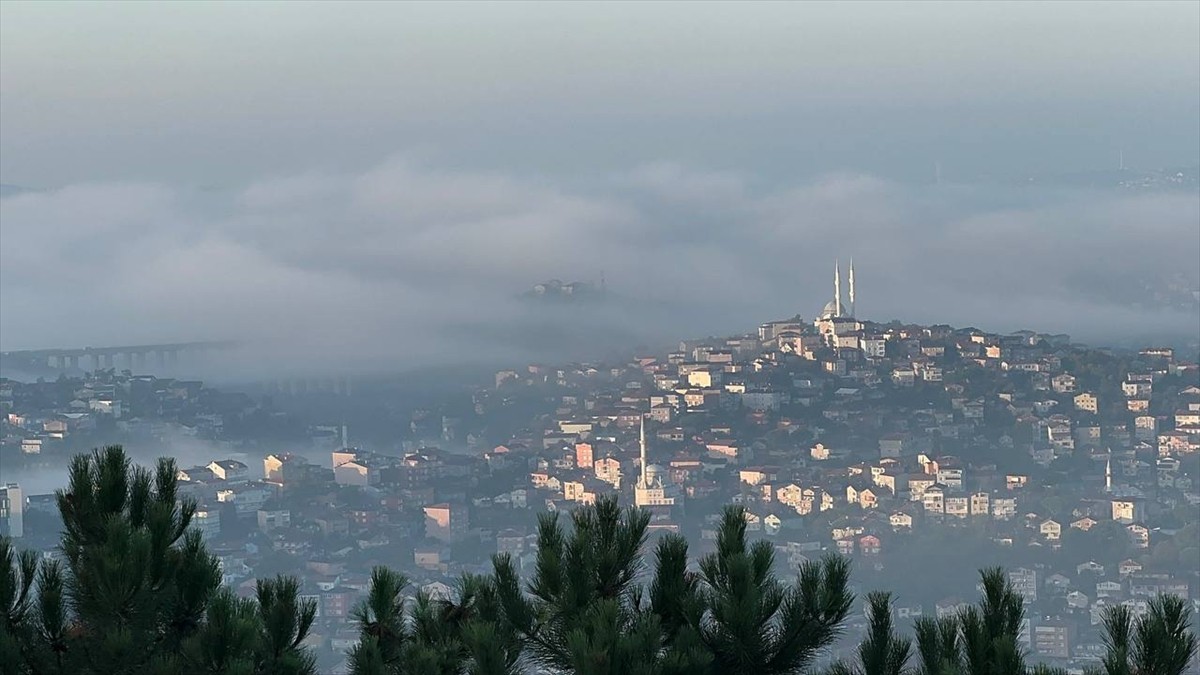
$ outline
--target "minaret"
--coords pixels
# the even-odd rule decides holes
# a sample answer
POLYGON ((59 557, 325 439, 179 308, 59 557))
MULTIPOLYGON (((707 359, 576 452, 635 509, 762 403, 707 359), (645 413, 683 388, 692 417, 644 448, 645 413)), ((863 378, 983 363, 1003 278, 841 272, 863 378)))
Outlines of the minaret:
POLYGON ((646 483, 647 452, 645 434, 645 416, 643 415, 641 419, 640 428, 640 474, 639 487, 649 487, 646 483))
POLYGON ((855 317, 855 284, 853 260, 851 257, 849 269, 849 291, 850 313, 850 317, 855 317))
POLYGON ((1106 492, 1112 492, 1112 478, 1111 457, 1106 461, 1105 478, 1105 488, 1106 492))
POLYGON ((835 260, 834 300, 835 304, 835 317, 840 317, 842 313, 840 289, 840 275, 839 262, 835 260))

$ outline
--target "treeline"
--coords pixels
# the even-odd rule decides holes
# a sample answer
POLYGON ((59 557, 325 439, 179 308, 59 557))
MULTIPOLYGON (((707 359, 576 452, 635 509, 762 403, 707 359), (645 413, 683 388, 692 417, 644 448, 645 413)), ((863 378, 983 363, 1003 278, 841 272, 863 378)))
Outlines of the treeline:
MULTIPOLYGON (((980 601, 950 618, 917 620, 912 638, 902 635, 893 622, 892 596, 878 591, 866 597, 868 632, 851 660, 819 667, 817 660, 840 636, 857 600, 849 589, 850 565, 835 555, 804 564, 795 578, 778 577, 771 543, 748 541, 743 510, 732 506, 725 509, 714 552, 693 561, 686 539, 673 533, 660 539, 646 560, 649 517, 643 510, 620 507, 614 496, 574 511, 569 525, 553 513, 539 516, 536 562, 531 577, 522 580, 511 557, 495 555, 491 574, 463 576, 452 598, 407 593, 408 580, 395 570, 375 568, 367 596, 353 613, 362 639, 347 657, 353 675, 509 675, 538 672, 586 675, 762 675, 804 673, 831 675, 1043 675, 1061 671, 1030 664, 1017 636, 1024 616, 1023 600, 1000 569, 983 570, 980 601), (638 582, 647 565, 650 582, 638 582)), ((125 673, 287 675, 316 673, 315 658, 303 644, 315 616, 315 606, 299 599, 298 582, 286 576, 259 582, 256 599, 240 599, 221 585, 216 560, 188 527, 195 505, 175 497, 174 462, 161 459, 153 472, 133 466, 118 446, 74 459, 67 488, 57 494, 64 525, 62 562, 43 560, 0 540, 0 605, 6 612, 0 631, 0 665, 4 673, 95 674, 125 673)), ((1124 606, 1111 609, 1105 619, 1107 653, 1097 675, 1184 675, 1198 652, 1188 603, 1172 596, 1159 596, 1145 616, 1134 618, 1124 606)))

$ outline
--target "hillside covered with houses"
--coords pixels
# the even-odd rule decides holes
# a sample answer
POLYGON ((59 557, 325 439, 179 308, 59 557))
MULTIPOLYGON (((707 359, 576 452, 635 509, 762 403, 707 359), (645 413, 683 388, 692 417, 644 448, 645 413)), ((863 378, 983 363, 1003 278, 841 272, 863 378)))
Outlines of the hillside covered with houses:
MULTIPOLYGON (((856 588, 892 588, 901 626, 920 616, 948 616, 976 596, 977 567, 1001 563, 1028 604, 1022 642, 1037 659, 1073 668, 1092 663, 1104 652, 1099 626, 1105 608, 1121 604, 1143 613, 1151 596, 1168 592, 1200 607, 1198 506, 1200 502, 1200 373, 1195 356, 1162 347, 1117 352, 1075 344, 1065 335, 872 322, 856 318, 837 296, 815 319, 770 320, 749 334, 682 341, 669 352, 636 354, 615 363, 531 364, 501 370, 447 402, 395 410, 394 438, 355 443, 344 428, 284 411, 284 397, 217 391, 200 383, 108 370, 50 381, 0 383, 3 429, 0 462, 49 471, 68 451, 102 439, 192 439, 213 456, 180 466, 178 488, 201 504, 194 522, 221 560, 224 581, 249 595, 257 577, 295 573, 320 610, 310 641, 333 670, 357 637, 349 613, 367 589, 370 568, 381 563, 401 570, 430 593, 448 593, 461 573, 487 571, 492 553, 510 553, 526 574, 535 561, 536 512, 570 510, 613 493, 651 512, 651 533, 682 532, 700 554, 712 549, 724 504, 743 504, 749 532, 770 540, 787 569, 834 551, 854 559, 856 588)), ((52 554, 57 532, 52 494, 23 489, 19 482, 4 487, 0 527, 52 554)), ((846 644, 853 644, 866 619, 856 614, 846 644)), ((337 397, 367 396, 345 388, 337 397)))

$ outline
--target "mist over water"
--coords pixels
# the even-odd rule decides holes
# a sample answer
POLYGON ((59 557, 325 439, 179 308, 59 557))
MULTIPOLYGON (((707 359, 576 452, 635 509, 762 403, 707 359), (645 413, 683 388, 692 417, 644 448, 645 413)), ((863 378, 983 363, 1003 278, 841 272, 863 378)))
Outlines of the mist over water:
POLYGON ((985 185, 912 185, 857 173, 833 173, 812 181, 766 187, 754 175, 656 162, 611 175, 586 187, 537 176, 451 169, 401 157, 357 173, 302 173, 272 177, 220 192, 154 183, 92 183, 6 196, 0 203, 6 241, 0 255, 0 349, 135 344, 216 339, 240 341, 239 350, 222 358, 231 380, 343 372, 392 372, 429 365, 585 358, 701 335, 744 332, 763 320, 799 314, 809 317, 830 297, 833 259, 856 262, 859 316, 870 319, 952 323, 1002 331, 1029 328, 1096 343, 1194 337, 1198 318, 1200 193, 1192 189, 1144 191, 985 185), (596 282, 607 280, 606 302, 552 307, 519 299, 520 293, 547 279, 596 282))
MULTIPOLYGON (((134 463, 148 468, 153 467, 160 457, 174 457, 177 467, 184 468, 202 466, 219 459, 235 459, 248 465, 251 478, 263 478, 262 458, 212 442, 175 434, 154 441, 133 439, 123 444, 126 453, 134 463)), ((0 465, 0 483, 15 482, 21 486, 26 495, 48 494, 66 486, 67 467, 65 461, 60 458, 51 466, 25 466, 18 468, 0 465)))

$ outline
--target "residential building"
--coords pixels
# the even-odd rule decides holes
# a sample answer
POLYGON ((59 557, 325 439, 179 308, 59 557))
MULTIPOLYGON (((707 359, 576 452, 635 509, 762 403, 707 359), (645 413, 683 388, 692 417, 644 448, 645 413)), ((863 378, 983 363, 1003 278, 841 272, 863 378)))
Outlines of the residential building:
POLYGON ((5 536, 16 538, 24 537, 24 522, 25 500, 22 489, 17 483, 6 483, 0 490, 0 536, 5 536))

